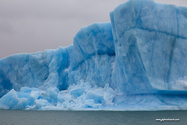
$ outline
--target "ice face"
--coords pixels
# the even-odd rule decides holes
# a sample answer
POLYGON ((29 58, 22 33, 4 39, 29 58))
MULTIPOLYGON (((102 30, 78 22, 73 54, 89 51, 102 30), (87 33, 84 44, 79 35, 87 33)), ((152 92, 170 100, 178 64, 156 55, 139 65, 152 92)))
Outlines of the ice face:
MULTIPOLYGON (((186 54, 185 50, 186 42, 186 34, 182 34, 186 31, 181 31, 181 22, 185 22, 186 18, 184 18, 186 14, 186 8, 182 7, 178 7, 173 5, 169 5, 157 3, 151 0, 147 1, 140 0, 140 1, 132 0, 118 6, 114 11, 110 13, 111 17, 112 28, 113 32, 116 56, 116 61, 115 65, 116 69, 113 75, 114 85, 116 82, 120 84, 119 89, 120 91, 125 92, 133 90, 135 93, 136 89, 151 90, 150 83, 155 89, 171 90, 175 89, 175 84, 178 79, 184 79, 186 75, 185 64, 186 54), (137 83, 141 86, 142 87, 138 87, 137 83), (136 85, 136 87, 133 86, 136 85)), ((186 22, 183 26, 186 27, 186 22)))
POLYGON ((160 110, 187 109, 187 81, 187 68, 186 64, 187 54, 186 50, 187 42, 187 8, 157 3, 151 0, 130 0, 115 8, 110 14, 111 22, 103 23, 95 23, 86 27, 81 28, 74 37, 73 45, 66 47, 60 47, 55 50, 49 50, 32 54, 19 54, 10 56, 0 60, 0 108, 7 109, 36 109, 47 110, 45 109, 61 110, 65 109, 72 110, 124 110, 160 110))

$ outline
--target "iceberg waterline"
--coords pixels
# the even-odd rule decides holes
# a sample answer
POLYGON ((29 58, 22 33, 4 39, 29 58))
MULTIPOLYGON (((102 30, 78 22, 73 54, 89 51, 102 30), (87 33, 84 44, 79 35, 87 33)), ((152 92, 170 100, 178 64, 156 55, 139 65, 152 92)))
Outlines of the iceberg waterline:
POLYGON ((110 14, 111 22, 103 23, 95 23, 86 27, 81 28, 75 36, 73 40, 73 45, 66 47, 60 47, 55 50, 47 50, 43 52, 39 52, 32 54, 19 54, 10 56, 0 60, 0 108, 7 109, 40 109, 44 110, 48 109, 93 110, 182 110, 187 109, 187 58, 187 7, 178 7, 174 5, 169 5, 157 3, 151 0, 129 0, 115 8, 110 14))

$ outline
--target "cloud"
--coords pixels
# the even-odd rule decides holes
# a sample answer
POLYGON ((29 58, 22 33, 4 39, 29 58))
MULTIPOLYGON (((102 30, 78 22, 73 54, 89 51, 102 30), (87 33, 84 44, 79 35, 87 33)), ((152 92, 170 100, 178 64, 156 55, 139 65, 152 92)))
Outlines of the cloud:
POLYGON ((0 34, 7 34, 11 35, 14 34, 14 29, 12 25, 6 21, 0 21, 0 34))
MULTIPOLYGON (((106 22, 110 21, 109 13, 116 7, 121 3, 123 3, 127 0, 1 0, 0 3, 0 58, 11 55, 12 54, 25 52, 30 53, 39 51, 43 51, 46 49, 55 49, 61 46, 66 46, 73 43, 73 38, 76 33, 80 28, 91 24, 95 22, 106 22)), ((171 3, 173 4, 187 6, 187 0, 155 0, 155 1, 164 3, 171 3)))
POLYGON ((121 3, 125 1, 123 0, 110 1, 104 0, 103 1, 97 0, 92 1, 90 0, 52 0, 54 1, 48 0, 15 0, 17 1, 12 0, 4 1, 0 4, 0 17, 9 18, 25 18, 29 17, 42 18, 76 18, 80 17, 83 18, 87 17, 91 18, 94 15, 100 15, 105 12, 112 11, 116 4, 116 6, 121 3))

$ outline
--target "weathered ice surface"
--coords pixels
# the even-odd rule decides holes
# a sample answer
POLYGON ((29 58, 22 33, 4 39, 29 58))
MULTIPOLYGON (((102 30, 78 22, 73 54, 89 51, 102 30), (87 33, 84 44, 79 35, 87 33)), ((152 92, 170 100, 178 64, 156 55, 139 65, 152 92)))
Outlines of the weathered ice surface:
POLYGON ((131 110, 187 110, 187 97, 187 7, 178 7, 174 5, 169 5, 157 3, 151 0, 130 0, 115 8, 110 14, 111 22, 103 23, 95 23, 86 27, 81 28, 75 36, 73 44, 67 47, 60 47, 55 50, 47 50, 43 52, 39 52, 32 54, 19 54, 10 56, 0 60, 0 108, 5 109, 38 109, 47 110, 49 109, 56 110, 131 110))

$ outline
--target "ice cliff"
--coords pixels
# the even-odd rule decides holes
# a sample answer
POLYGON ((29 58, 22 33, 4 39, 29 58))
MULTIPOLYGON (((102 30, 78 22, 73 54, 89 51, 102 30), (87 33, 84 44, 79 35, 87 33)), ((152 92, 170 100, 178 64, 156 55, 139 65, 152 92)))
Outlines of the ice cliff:
POLYGON ((187 7, 180 7, 173 5, 169 5, 157 3, 151 0, 130 0, 115 8, 110 14, 111 22, 103 23, 95 23, 86 27, 81 28, 75 36, 73 40, 73 45, 66 47, 60 47, 55 50, 47 50, 43 52, 39 52, 32 54, 19 54, 4 58, 0 60, 0 108, 5 109, 44 109, 94 110, 180 110, 187 109, 187 7))

